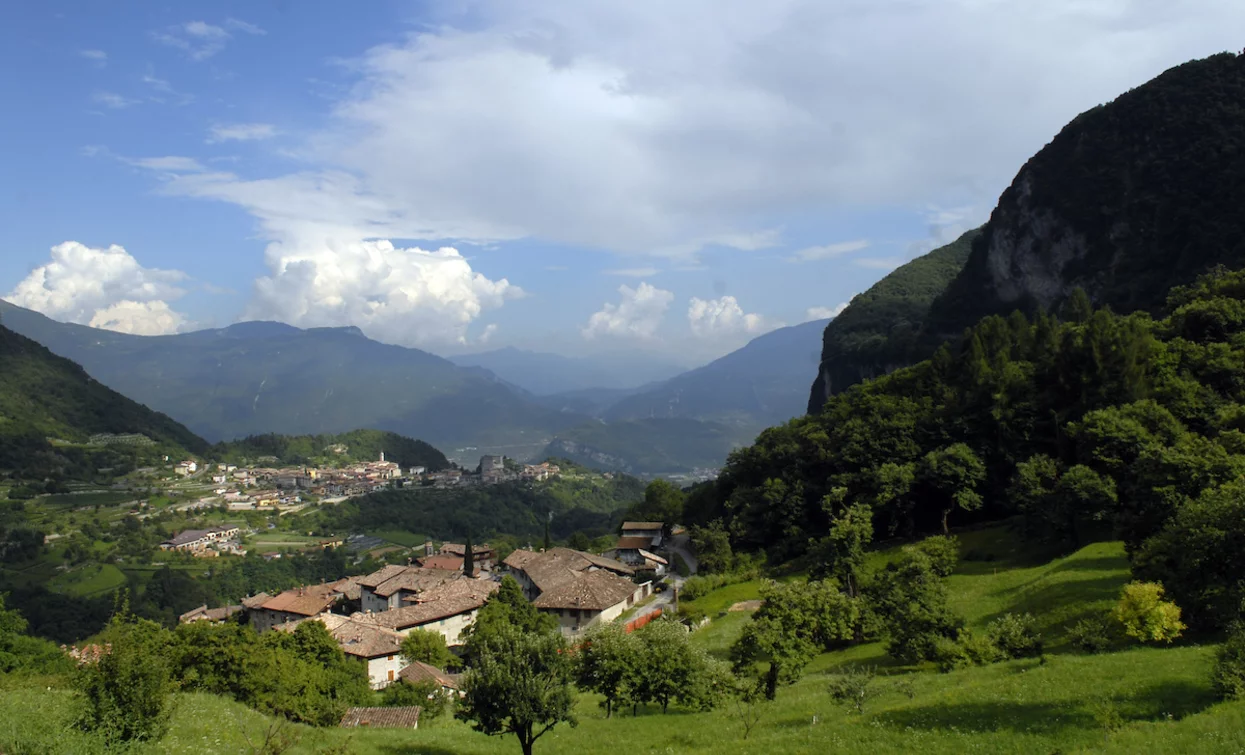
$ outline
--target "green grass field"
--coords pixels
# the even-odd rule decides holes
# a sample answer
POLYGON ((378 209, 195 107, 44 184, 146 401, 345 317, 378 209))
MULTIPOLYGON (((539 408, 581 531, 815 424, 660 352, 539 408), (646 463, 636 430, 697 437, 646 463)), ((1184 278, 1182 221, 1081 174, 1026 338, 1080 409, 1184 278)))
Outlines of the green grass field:
POLYGON ((83 493, 49 495, 37 500, 40 503, 55 507, 64 507, 75 508, 99 506, 111 506, 136 500, 142 497, 130 492, 120 491, 92 491, 83 493))
POLYGON ((126 584, 126 575, 114 564, 90 564, 58 573, 48 583, 49 589, 72 596, 81 597, 93 597, 116 589, 126 584))
MULTIPOLYGON (((1245 751, 1245 702, 1217 703, 1208 680, 1215 646, 1188 641, 1169 648, 1129 647, 1096 656, 1071 651, 1063 634, 1070 620, 1108 607, 1129 576, 1119 544, 1094 544, 1068 556, 1037 565, 1009 549, 1015 540, 1002 528, 965 536, 965 551, 978 554, 949 579, 956 608, 975 627, 1002 613, 1031 611, 1042 626, 1050 652, 1044 660, 1021 660, 941 674, 933 670, 898 667, 889 661, 880 642, 819 656, 796 684, 782 688, 746 741, 737 715, 730 707, 704 714, 651 709, 606 720, 593 695, 579 696, 579 727, 561 726, 537 742, 536 752, 552 755, 595 752, 680 753, 961 753, 1212 753, 1245 751), (848 663, 879 666, 878 693, 860 714, 835 705, 826 692, 827 674, 848 663)), ((411 753, 476 755, 519 752, 514 738, 489 738, 449 719, 410 731, 287 728, 299 740, 291 752, 411 753)), ((72 715, 71 695, 42 681, 1 683, 0 752, 90 752, 91 740, 65 729, 72 715)), ((266 724, 261 716, 225 700, 196 695, 181 696, 170 735, 147 752, 245 753, 266 724)), ((733 611, 693 635, 693 641, 722 658, 750 616, 733 611)), ((701 599, 722 607, 755 597, 757 583, 731 586, 701 599)))
POLYGON ((366 534, 373 536, 394 544, 408 548, 413 548, 421 546, 429 539, 424 536, 402 530, 385 529, 387 530, 376 530, 368 531, 366 534))

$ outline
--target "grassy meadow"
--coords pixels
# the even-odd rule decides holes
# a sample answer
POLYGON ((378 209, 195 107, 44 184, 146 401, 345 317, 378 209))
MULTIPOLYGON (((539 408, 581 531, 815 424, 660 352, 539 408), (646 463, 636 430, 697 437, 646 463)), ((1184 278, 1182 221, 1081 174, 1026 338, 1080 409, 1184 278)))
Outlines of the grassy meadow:
MULTIPOLYGON (((954 607, 976 628, 1003 613, 1029 611, 1039 620, 1049 652, 1044 660, 1026 659, 945 673, 895 665, 878 642, 818 656, 798 683, 780 690, 778 700, 761 708, 760 719, 746 740, 737 710, 728 706, 707 714, 647 709, 606 720, 593 695, 580 696, 577 727, 560 726, 536 743, 536 752, 550 755, 624 751, 640 753, 848 752, 995 753, 1226 753, 1245 752, 1245 702, 1217 703, 1208 682, 1215 644, 1183 639, 1171 647, 1122 646, 1097 656, 1073 651, 1065 635, 1070 623, 1109 609, 1129 575, 1118 543, 1096 543, 1061 558, 1035 565, 1003 527, 964 534, 961 539, 967 559, 950 579, 954 607), (877 692, 860 713, 835 705, 826 691, 828 674, 850 664, 878 667, 877 692)), ((518 753, 514 737, 488 738, 453 720, 437 720, 412 731, 315 729, 287 724, 281 732, 297 740, 289 752, 424 753, 428 755, 518 753)), ((73 714, 71 694, 53 682, 11 679, 0 684, 0 706, 10 714, 0 718, 0 751, 7 753, 91 752, 93 743, 82 735, 66 733, 73 714)), ((201 695, 180 695, 171 732, 147 752, 228 753, 253 751, 273 722, 230 701, 201 695)), ((693 638, 711 653, 722 658, 748 619, 747 612, 718 613, 735 603, 757 597, 758 582, 726 587, 697 601, 714 620, 693 638)))

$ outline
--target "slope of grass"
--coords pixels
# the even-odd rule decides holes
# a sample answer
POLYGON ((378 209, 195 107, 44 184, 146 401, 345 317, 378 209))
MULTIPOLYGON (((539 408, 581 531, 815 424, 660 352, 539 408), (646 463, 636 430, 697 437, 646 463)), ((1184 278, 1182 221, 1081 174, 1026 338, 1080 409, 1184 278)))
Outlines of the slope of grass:
POLYGON ((60 573, 48 582, 49 589, 72 596, 85 597, 97 595, 114 590, 124 585, 126 581, 125 574, 114 564, 91 564, 60 573))
MULTIPOLYGON (((782 689, 748 739, 732 707, 706 713, 645 709, 606 720, 593 695, 578 696, 579 727, 560 726, 537 743, 536 752, 551 755, 617 751, 621 742, 629 752, 728 753, 758 752, 945 753, 1238 752, 1245 748, 1245 703, 1216 703, 1208 679, 1215 646, 1186 644, 1170 648, 1135 647, 1095 656, 1070 652, 1062 637, 1068 620, 1104 609, 1127 577, 1119 544, 1100 543, 1038 566, 1017 549, 1007 529, 995 528, 963 537, 965 549, 994 553, 993 559, 968 561, 949 579, 955 605, 972 625, 980 626, 1002 612, 1032 611, 1042 625, 1053 653, 1044 660, 1021 660, 946 673, 898 667, 888 661, 881 642, 818 656, 798 683, 782 689), (842 665, 878 665, 877 693, 860 714, 835 705, 826 691, 828 675, 842 665)), ((287 725, 284 732, 298 738, 292 752, 413 753, 478 755, 519 752, 514 738, 488 738, 453 720, 442 720, 411 731, 315 729, 287 725)), ((73 714, 70 694, 39 681, 0 683, 0 707, 11 714, 0 719, 0 752, 92 752, 89 738, 65 730, 73 714)), ((181 695, 170 734, 146 752, 246 752, 272 722, 231 702, 202 695, 181 695)), ((693 635, 693 641, 721 659, 750 617, 746 612, 730 612, 693 635)), ((707 596, 722 605, 755 596, 755 586, 734 585, 707 596)))

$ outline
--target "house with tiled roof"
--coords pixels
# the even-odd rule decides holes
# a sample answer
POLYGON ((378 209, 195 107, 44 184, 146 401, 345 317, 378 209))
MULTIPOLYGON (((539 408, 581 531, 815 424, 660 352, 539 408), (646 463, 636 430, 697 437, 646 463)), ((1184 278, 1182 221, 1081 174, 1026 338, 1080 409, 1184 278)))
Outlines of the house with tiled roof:
POLYGON ((424 662, 416 661, 403 668, 399 673, 399 679, 407 683, 416 684, 431 682, 439 686, 444 693, 458 696, 460 688, 460 675, 447 673, 443 670, 424 662))
POLYGON ((561 583, 570 576, 582 572, 604 570, 628 579, 635 575, 635 568, 616 560, 566 548, 557 547, 544 552, 516 550, 504 561, 508 573, 518 581, 527 598, 534 601, 541 593, 561 583))
POLYGON ((665 537, 665 524, 661 522, 638 522, 628 521, 621 524, 621 538, 648 538, 648 544, 642 547, 651 550, 656 550, 662 547, 665 537))
POLYGON ((251 599, 243 601, 249 622, 259 633, 281 624, 313 617, 328 611, 342 599, 342 595, 333 584, 321 584, 290 589, 269 598, 261 603, 251 599))
POLYGON ((305 621, 318 621, 324 624, 346 655, 365 664, 372 689, 380 689, 397 680, 399 673, 406 665, 400 653, 403 636, 389 629, 336 614, 323 613, 316 616, 280 624, 274 628, 278 631, 292 632, 305 621))
POLYGON ((352 615, 353 619, 377 625, 405 635, 415 629, 437 632, 443 636, 448 647, 460 645, 466 640, 462 633, 472 625, 480 609, 499 586, 496 582, 470 579, 460 579, 446 582, 423 591, 411 604, 380 612, 362 612, 352 615))
MULTIPOLYGON (((475 566, 487 570, 491 570, 495 562, 495 550, 487 544, 472 545, 475 566)), ((455 556, 465 560, 466 550, 465 543, 443 543, 438 550, 438 554, 443 555, 455 556)))
POLYGON ((359 580, 361 610, 377 613, 412 604, 422 592, 447 582, 465 578, 461 570, 450 570, 408 566, 389 565, 359 580))
POLYGON ((540 611, 556 617, 563 634, 572 637, 578 636, 593 625, 612 621, 652 593, 652 582, 639 584, 606 570, 596 570, 576 573, 572 577, 541 593, 532 603, 540 611))
POLYGON ((419 717, 421 710, 420 706, 405 706, 403 707, 355 707, 349 708, 343 717, 340 726, 346 728, 374 728, 417 729, 419 717))
POLYGON ((636 583, 633 579, 636 571, 633 567, 616 560, 565 548, 554 548, 542 553, 515 551, 505 562, 510 573, 517 580, 527 596, 538 610, 555 616, 563 633, 575 637, 592 625, 613 620, 652 592, 652 582, 636 583))
POLYGON ((243 610, 243 605, 230 605, 209 609, 206 604, 179 615, 179 623, 188 623, 194 621, 208 621, 212 623, 222 623, 235 614, 243 610))

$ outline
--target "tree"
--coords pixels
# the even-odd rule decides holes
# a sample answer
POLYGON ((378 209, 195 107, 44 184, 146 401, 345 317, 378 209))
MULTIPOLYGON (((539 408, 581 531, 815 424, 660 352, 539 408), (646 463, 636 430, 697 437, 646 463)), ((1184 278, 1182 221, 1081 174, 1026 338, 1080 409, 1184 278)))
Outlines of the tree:
POLYGON ((668 527, 681 521, 686 500, 686 495, 682 490, 666 480, 656 479, 649 483, 645 489, 644 500, 631 508, 628 512, 628 518, 633 520, 662 522, 668 527))
POLYGON ((581 530, 576 530, 567 538, 567 547, 575 550, 587 552, 592 550, 592 540, 581 530))
POLYGON ((463 573, 468 577, 474 576, 474 555, 473 546, 470 534, 467 534, 465 542, 465 548, 463 564, 463 573))
POLYGON ((114 615, 99 637, 100 652, 97 659, 82 662, 74 677, 74 685, 83 703, 78 722, 82 728, 99 734, 111 745, 157 740, 166 732, 171 712, 170 697, 173 687, 166 655, 167 632, 156 623, 134 617, 123 599, 114 615))
POLYGON ((628 701, 637 683, 637 673, 642 651, 639 640, 618 623, 610 622, 594 628, 586 635, 578 654, 578 687, 602 695, 601 706, 606 709, 606 717, 610 718, 614 709, 628 701))
POLYGON ((466 673, 456 717, 471 724, 474 729, 493 736, 515 734, 525 755, 531 755, 535 741, 561 723, 578 725, 573 713, 574 697, 570 682, 573 671, 566 642, 558 633, 538 634, 526 633, 511 625, 491 632, 483 638, 471 669, 466 673))
POLYGON ((844 594, 836 580, 822 580, 804 584, 768 582, 761 589, 762 605, 731 649, 731 658, 737 674, 747 674, 759 664, 768 664, 761 677, 766 699, 773 700, 780 684, 796 682, 807 664, 819 650, 825 650, 852 639, 857 634, 860 620, 860 602, 844 594))
POLYGON ((831 676, 828 688, 831 699, 840 704, 855 707, 857 714, 863 714, 866 702, 878 692, 873 684, 876 679, 876 670, 871 667, 850 666, 831 676))
POLYGON ((927 453, 921 460, 918 476, 927 487, 941 508, 941 519, 943 534, 949 534, 948 516, 955 510, 972 511, 981 508, 982 497, 976 491, 976 487, 985 479, 985 467, 970 447, 963 443, 956 443, 927 453))
POLYGON ((729 536, 720 519, 716 519, 704 526, 692 526, 690 530, 690 542, 698 564, 698 572, 711 573, 724 573, 730 571, 734 563, 734 558, 729 536))
POLYGON ((1188 611, 1190 623, 1201 627, 1225 629, 1240 617, 1245 591, 1242 575, 1245 571, 1245 548, 1241 547, 1242 524, 1245 520, 1245 481, 1229 483, 1206 490, 1195 500, 1185 503, 1160 533, 1146 542, 1137 554, 1134 571, 1139 578, 1161 583, 1179 605, 1188 611))
POLYGON ((417 628, 411 630, 403 639, 401 646, 401 656, 409 663, 422 662, 439 668, 443 668, 454 660, 454 656, 448 649, 443 635, 439 632, 423 630, 417 628))
POLYGON ((814 555, 816 559, 812 568, 812 577, 817 578, 831 577, 843 584, 848 594, 853 597, 858 596, 866 549, 873 537, 872 510, 867 504, 856 504, 837 512, 829 512, 832 516, 829 535, 822 539, 814 555))
POLYGON ((1175 603, 1163 600, 1163 587, 1157 583, 1134 581, 1124 586, 1119 602, 1114 611, 1114 616, 1123 626, 1126 634, 1143 642, 1171 642, 1178 637, 1186 627, 1181 621, 1181 610, 1175 603))
POLYGON ((883 630, 889 637, 887 652, 902 662, 914 663, 935 658, 940 640, 956 639, 963 622, 949 610, 946 588, 926 555, 918 550, 906 550, 901 558, 891 563, 876 576, 866 590, 869 603, 883 630))
POLYGON ((694 683, 696 674, 699 670, 699 659, 690 644, 687 630, 681 623, 671 620, 659 619, 648 624, 636 632, 640 659, 632 694, 633 703, 653 702, 661 705, 664 714, 670 702, 684 694, 694 683))
POLYGON ((464 632, 466 638, 464 657, 472 663, 481 651, 487 638, 493 634, 512 628, 527 633, 543 634, 557 631, 557 619, 550 615, 539 611, 527 600, 516 580, 508 575, 502 578, 499 589, 489 597, 478 613, 474 622, 464 632))

